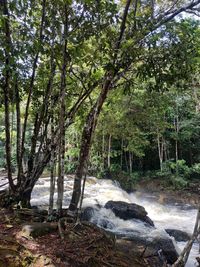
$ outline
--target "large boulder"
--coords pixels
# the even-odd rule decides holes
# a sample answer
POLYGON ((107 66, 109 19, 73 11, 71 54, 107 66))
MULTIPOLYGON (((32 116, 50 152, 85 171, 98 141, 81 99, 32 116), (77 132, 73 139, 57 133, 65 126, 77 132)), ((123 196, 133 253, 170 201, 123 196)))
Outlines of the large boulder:
POLYGON ((191 236, 186 232, 180 230, 174 229, 165 229, 165 230, 170 236, 174 237, 176 241, 180 242, 182 241, 186 242, 191 239, 191 236))
POLYGON ((108 217, 104 217, 102 218, 98 215, 99 211, 97 208, 91 207, 86 207, 83 211, 81 215, 81 220, 84 221, 89 221, 97 225, 102 228, 107 229, 112 229, 114 228, 114 224, 110 221, 108 217))
POLYGON ((140 220, 151 226, 154 226, 154 224, 152 220, 147 216, 147 213, 145 209, 141 206, 134 203, 128 203, 121 201, 109 201, 105 204, 105 208, 107 209, 111 209, 117 217, 118 217, 125 220, 136 219, 140 220))
POLYGON ((155 237, 151 239, 137 235, 131 237, 118 238, 116 242, 116 246, 122 250, 141 255, 149 262, 150 266, 154 266, 155 267, 164 265, 164 262, 167 262, 168 264, 172 264, 176 261, 178 257, 178 253, 176 249, 175 245, 173 241, 170 237, 160 236, 155 237))

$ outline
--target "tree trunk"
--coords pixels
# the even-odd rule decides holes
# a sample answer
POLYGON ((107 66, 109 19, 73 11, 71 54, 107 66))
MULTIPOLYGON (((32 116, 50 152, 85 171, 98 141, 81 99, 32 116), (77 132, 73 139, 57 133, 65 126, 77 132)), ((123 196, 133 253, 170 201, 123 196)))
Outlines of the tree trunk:
POLYGON ((10 53, 12 49, 12 46, 10 32, 10 28, 9 21, 10 23, 9 16, 8 5, 6 0, 3 0, 2 3, 3 11, 3 15, 6 17, 4 26, 5 38, 6 42, 5 55, 5 74, 3 88, 4 98, 5 118, 5 131, 6 139, 5 146, 6 154, 7 172, 8 176, 9 184, 11 191, 15 191, 15 186, 13 182, 12 176, 11 155, 11 144, 10 123, 10 98, 9 100, 10 93, 10 89, 11 69, 11 62, 10 53))
POLYGON ((123 139, 121 139, 121 159, 120 160, 121 170, 123 170, 123 139))
POLYGON ((125 151, 124 155, 126 168, 127 174, 129 171, 129 166, 127 156, 127 152, 125 151))
POLYGON ((59 161, 57 187, 58 194, 57 203, 57 211, 60 216, 62 215, 62 207, 64 188, 64 167, 65 147, 65 100, 66 80, 67 59, 67 43, 68 23, 68 19, 67 4, 65 4, 64 8, 65 12, 64 25, 64 39, 62 64, 61 81, 61 88, 60 92, 61 100, 61 106, 59 122, 60 132, 59 153, 59 161))
POLYGON ((160 140, 160 136, 158 132, 157 133, 157 139, 158 153, 159 157, 160 167, 161 173, 163 170, 163 158, 164 154, 163 156, 164 150, 164 142, 162 137, 160 140))
POLYGON ((132 154, 129 150, 129 173, 131 174, 133 172, 132 167, 132 154))
POLYGON ((49 208, 48 212, 50 216, 51 215, 53 210, 54 199, 55 185, 55 171, 56 153, 54 143, 54 121, 52 116, 51 123, 51 154, 50 167, 51 171, 50 178, 50 189, 49 204, 49 208))
POLYGON ((103 172, 105 169, 105 136, 104 131, 103 129, 102 136, 102 160, 103 172))
POLYGON ((108 170, 110 170, 111 164, 111 150, 112 136, 113 135, 109 134, 108 144, 108 148, 107 161, 107 166, 108 170))
POLYGON ((87 117, 85 125, 83 130, 82 137, 81 146, 79 156, 79 163, 76 170, 75 178, 74 182, 72 198, 70 203, 69 210, 74 211, 76 211, 78 206, 79 201, 81 194, 81 183, 83 175, 85 171, 86 163, 88 159, 89 155, 89 151, 91 146, 92 137, 95 129, 98 118, 104 102, 106 98, 111 84, 112 78, 113 77, 108 75, 104 85, 102 88, 101 92, 96 102, 90 111, 87 117))

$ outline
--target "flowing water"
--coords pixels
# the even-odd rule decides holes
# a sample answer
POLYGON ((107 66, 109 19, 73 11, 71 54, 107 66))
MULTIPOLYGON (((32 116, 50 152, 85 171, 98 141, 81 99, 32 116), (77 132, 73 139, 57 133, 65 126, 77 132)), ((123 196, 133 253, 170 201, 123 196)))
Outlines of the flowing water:
MULTIPOLYGON (((198 211, 188 205, 180 206, 175 203, 172 205, 164 205, 158 203, 156 196, 150 194, 137 192, 129 194, 120 188, 119 184, 110 180, 101 179, 97 179, 93 177, 88 177, 86 183, 83 203, 83 207, 88 207, 96 206, 101 207, 94 214, 91 221, 98 225, 102 226, 105 220, 108 222, 107 227, 113 232, 117 234, 129 237, 136 235, 139 235, 147 239, 153 239, 154 237, 161 236, 166 237, 167 234, 164 229, 176 229, 184 231, 192 235, 193 228, 195 223, 196 212, 198 211), (148 215, 154 222, 156 229, 148 227, 142 222, 137 220, 124 220, 116 217, 112 211, 103 207, 108 200, 121 201, 129 203, 135 203, 143 206, 148 213, 148 215)), ((37 183, 32 193, 31 204, 42 207, 48 207, 49 193, 50 178, 41 178, 37 183)), ((68 207, 71 198, 73 185, 73 176, 67 176, 65 180, 64 201, 64 207, 68 207)), ((192 267, 197 266, 196 263, 195 257, 199 256, 198 250, 199 248, 197 242, 193 246, 189 259, 186 265, 188 267, 192 267)), ((186 243, 184 242, 177 242, 177 250, 181 251, 184 247, 186 243)), ((57 193, 55 193, 55 204, 56 202, 57 193)))

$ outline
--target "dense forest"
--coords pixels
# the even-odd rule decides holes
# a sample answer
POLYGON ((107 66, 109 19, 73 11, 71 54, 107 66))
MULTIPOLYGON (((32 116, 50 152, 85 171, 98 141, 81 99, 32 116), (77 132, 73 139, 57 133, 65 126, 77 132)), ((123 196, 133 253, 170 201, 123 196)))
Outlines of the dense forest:
POLYGON ((71 212, 77 212, 79 200, 82 198, 85 184, 81 182, 89 175, 97 177, 118 180, 124 189, 130 192, 141 179, 157 179, 165 182, 165 186, 175 189, 183 189, 192 181, 199 181, 200 171, 200 26, 199 18, 200 0, 173 0, 165 1, 125 0, 121 1, 109 0, 57 0, 53 1, 17 0, 0 0, 0 170, 6 173, 10 189, 1 191, 0 202, 3 208, 19 203, 23 207, 30 208, 31 193, 41 175, 51 177, 49 213, 53 212, 53 200, 55 187, 58 193, 56 210, 62 216, 63 197, 65 174, 75 174, 72 198, 69 208, 71 212))
POLYGON ((85 172, 102 177, 115 177, 115 173, 124 178, 125 186, 130 187, 125 183, 133 183, 141 176, 151 176, 168 177, 172 184, 179 187, 184 186, 188 179, 199 177, 200 170, 199 159, 200 144, 199 139, 200 131, 199 124, 200 94, 199 96, 200 30, 198 17, 193 20, 191 14, 198 14, 198 1, 174 3, 157 3, 145 1, 128 2, 98 1, 95 6, 93 1, 63 1, 37 3, 33 1, 1 1, 1 111, 0 115, 1 125, 1 143, 0 166, 7 170, 11 190, 16 194, 26 191, 26 197, 29 202, 31 190, 45 169, 51 172, 53 177, 55 167, 58 175, 58 183, 62 190, 64 173, 76 173, 79 182, 85 172), (17 174, 17 184, 13 183, 12 173, 17 174), (188 15, 177 16, 188 9, 188 15))

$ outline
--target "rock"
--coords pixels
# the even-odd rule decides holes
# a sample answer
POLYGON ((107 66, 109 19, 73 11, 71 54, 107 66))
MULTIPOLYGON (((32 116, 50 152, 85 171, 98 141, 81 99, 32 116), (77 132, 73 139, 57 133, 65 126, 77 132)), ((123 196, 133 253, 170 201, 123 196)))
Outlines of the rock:
POLYGON ((110 218, 100 218, 98 215, 99 210, 97 208, 91 207, 86 207, 83 212, 81 216, 81 220, 84 221, 90 221, 95 224, 102 228, 107 229, 112 229, 114 228, 114 224, 108 219, 110 218), (95 213, 97 213, 97 216, 95 216, 95 213))
POLYGON ((110 230, 114 228, 114 224, 108 220, 104 218, 102 218, 97 221, 98 226, 99 226, 105 229, 110 229, 110 230))
POLYGON ((182 241, 186 242, 186 241, 190 240, 191 236, 187 233, 183 231, 175 229, 165 229, 165 230, 169 235, 174 237, 176 241, 180 242, 182 241))
POLYGON ((34 238, 45 235, 45 234, 53 232, 57 230, 57 223, 39 223, 33 222, 35 223, 25 224, 22 228, 22 234, 25 236, 30 236, 34 238))
POLYGON ((116 244, 117 248, 123 249, 125 251, 129 251, 129 253, 139 253, 141 256, 143 253, 143 257, 147 259, 150 259, 154 257, 157 258, 156 262, 158 263, 151 265, 149 266, 164 266, 159 262, 163 261, 162 262, 166 260, 168 264, 172 264, 177 260, 178 256, 178 252, 177 252, 174 244, 172 239, 167 237, 168 236, 164 237, 163 236, 154 238, 152 240, 136 235, 130 238, 118 239, 117 238, 116 244))
POLYGON ((90 221, 93 216, 94 216, 95 212, 99 212, 98 211, 96 208, 90 207, 86 207, 83 211, 81 215, 81 220, 84 221, 90 221))
POLYGON ((146 223, 151 226, 154 226, 154 224, 152 220, 147 216, 147 213, 145 209, 141 206, 134 203, 128 203, 121 201, 109 201, 105 204, 105 208, 107 209, 111 209, 117 217, 118 217, 125 220, 136 219, 138 219, 146 223))

